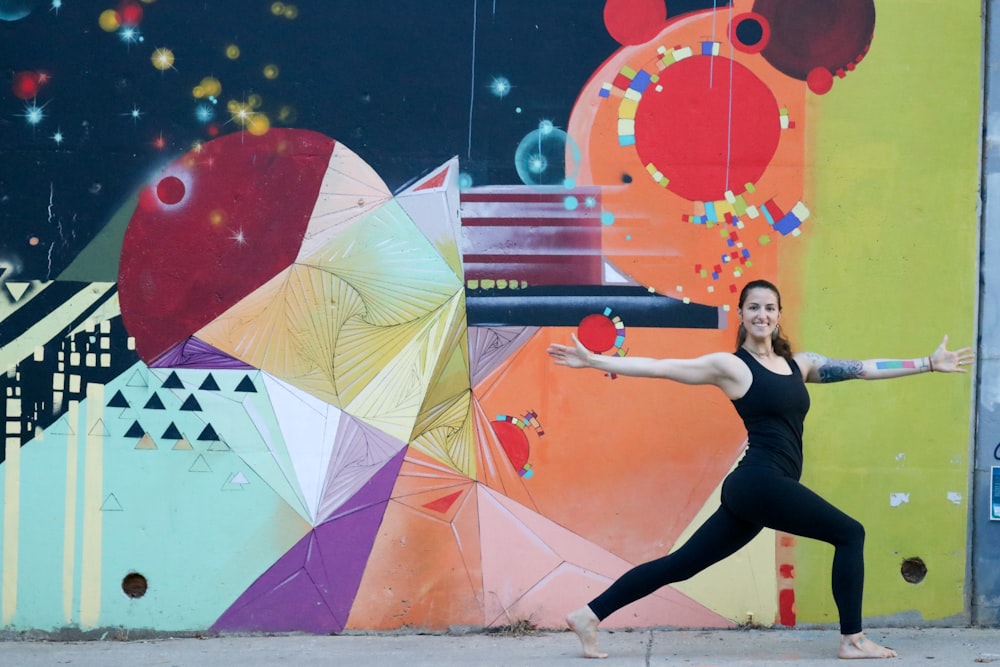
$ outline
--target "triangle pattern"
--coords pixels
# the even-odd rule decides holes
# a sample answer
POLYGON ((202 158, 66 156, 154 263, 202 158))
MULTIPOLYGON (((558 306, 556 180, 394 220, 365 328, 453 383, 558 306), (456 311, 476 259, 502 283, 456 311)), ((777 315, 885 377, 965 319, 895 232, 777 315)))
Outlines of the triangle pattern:
POLYGON ((251 585, 212 626, 212 631, 295 631, 327 634, 343 630, 378 532, 398 469, 403 457, 402 451, 393 461, 384 466, 352 500, 350 510, 314 528, 251 585))
POLYGON ((468 327, 471 382, 473 387, 477 387, 494 371, 503 364, 534 335, 540 330, 536 327, 468 327))
MULTIPOLYGON (((479 486, 479 516, 481 528, 484 588, 496 594, 486 600, 486 625, 504 625, 517 618, 529 618, 540 627, 561 627, 566 609, 579 606, 579 601, 593 598, 617 577, 630 568, 631 564, 540 515, 485 487, 479 486)), ((732 627, 732 623, 671 587, 667 587, 614 613, 603 622, 606 628, 645 626, 700 627, 732 627)))

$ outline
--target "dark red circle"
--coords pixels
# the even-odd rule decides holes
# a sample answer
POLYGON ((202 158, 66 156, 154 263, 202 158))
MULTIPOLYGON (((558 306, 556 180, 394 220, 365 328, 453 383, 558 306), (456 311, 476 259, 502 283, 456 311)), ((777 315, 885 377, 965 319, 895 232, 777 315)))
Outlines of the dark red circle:
POLYGON ((606 0, 604 11, 604 21, 609 34, 622 45, 633 45, 642 44, 653 38, 663 29, 667 16, 667 8, 663 0, 606 0))
POLYGON ((599 314, 592 314, 585 317, 578 326, 577 337, 584 346, 589 350, 596 353, 602 353, 614 347, 618 331, 613 321, 605 315, 599 314))
POLYGON ((175 176, 167 176, 159 181, 156 186, 156 193, 159 200, 165 204, 172 205, 179 203, 183 198, 186 192, 186 188, 182 180, 175 176))
POLYGON ((37 72, 29 71, 20 71, 15 74, 12 81, 12 91, 15 96, 22 100, 28 100, 36 97, 40 87, 41 76, 37 72))
POLYGON ((870 45, 874 31, 876 14, 873 0, 755 0, 752 10, 766 18, 770 25, 771 39, 761 54, 771 65, 783 73, 798 80, 806 80, 810 72, 819 67, 835 72, 856 61, 859 55, 864 54, 870 45))
POLYGON ((818 95, 823 95, 831 90, 834 82, 832 73, 828 70, 822 67, 817 67, 810 71, 806 79, 807 85, 812 92, 818 95))
POLYGON ((729 26, 729 38, 734 48, 747 53, 758 53, 766 47, 771 38, 770 22, 762 15, 755 12, 746 12, 733 18, 729 26))
POLYGON ((693 201, 710 201, 723 198, 727 190, 742 191, 746 184, 756 182, 766 169, 778 146, 781 131, 778 104, 771 89, 748 68, 729 58, 694 55, 662 70, 657 88, 649 87, 639 102, 635 120, 636 149, 643 165, 652 165, 669 180, 665 187, 681 196, 693 201))
POLYGON ((530 448, 527 437, 522 428, 509 421, 498 421, 491 421, 491 425, 511 463, 516 470, 520 471, 529 460, 530 448))

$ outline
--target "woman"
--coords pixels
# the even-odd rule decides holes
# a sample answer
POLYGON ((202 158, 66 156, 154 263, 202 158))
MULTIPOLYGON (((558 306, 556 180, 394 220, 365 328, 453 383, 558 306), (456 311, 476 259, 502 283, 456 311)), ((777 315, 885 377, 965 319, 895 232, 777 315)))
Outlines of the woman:
POLYGON ((607 658, 598 647, 597 625, 614 611, 667 585, 690 577, 742 548, 765 527, 831 543, 835 548, 832 577, 833 596, 839 612, 841 636, 839 651, 840 658, 893 658, 897 653, 864 637, 861 624, 864 530, 862 525, 801 485, 803 422, 810 403, 804 382, 828 383, 851 379, 886 379, 926 372, 965 372, 975 357, 970 347, 955 351, 947 350, 947 335, 931 356, 908 360, 839 360, 808 352, 792 353, 790 344, 780 331, 781 300, 777 288, 766 280, 749 282, 740 293, 738 315, 740 323, 735 353, 713 353, 691 359, 660 359, 596 355, 590 352, 573 336, 574 346, 552 344, 548 351, 556 364, 576 368, 591 368, 618 375, 660 378, 693 385, 710 384, 719 387, 733 403, 748 432, 747 453, 722 484, 721 506, 681 548, 664 557, 632 568, 589 604, 567 615, 568 626, 579 636, 585 657, 607 658))

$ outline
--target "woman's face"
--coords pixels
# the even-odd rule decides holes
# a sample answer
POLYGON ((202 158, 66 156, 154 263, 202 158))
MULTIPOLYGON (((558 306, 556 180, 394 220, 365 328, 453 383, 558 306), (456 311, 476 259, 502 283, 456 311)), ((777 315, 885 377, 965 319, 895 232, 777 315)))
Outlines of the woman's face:
POLYGON ((768 288, 754 288, 747 292, 743 305, 739 311, 740 322, 746 330, 748 337, 759 339, 769 338, 777 325, 780 315, 780 311, 777 294, 768 288))

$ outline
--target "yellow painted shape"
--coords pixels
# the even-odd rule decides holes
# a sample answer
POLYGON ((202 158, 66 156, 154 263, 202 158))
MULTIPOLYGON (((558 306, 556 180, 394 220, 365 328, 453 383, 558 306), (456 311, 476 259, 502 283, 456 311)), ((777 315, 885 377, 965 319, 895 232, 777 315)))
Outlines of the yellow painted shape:
POLYGON ((7 437, 5 448, 5 483, 2 563, 2 597, 0 597, 0 618, 4 627, 12 622, 17 606, 18 581, 20 485, 20 437, 7 437))
MULTIPOLYGON (((939 4, 906 0, 878 1, 874 42, 866 58, 825 96, 810 98, 807 129, 813 140, 806 162, 809 178, 806 196, 814 220, 802 238, 801 272, 794 279, 804 291, 798 347, 842 358, 927 356, 947 332, 954 348, 972 344, 976 308, 981 77, 981 2, 969 0, 950 1, 944 22, 939 4)), ((927 375, 899 380, 810 387, 814 405, 806 422, 804 482, 867 526, 864 616, 885 617, 914 611, 927 620, 960 617, 964 612, 964 580, 967 538, 967 506, 950 503, 947 492, 958 492, 967 499, 972 376, 927 375), (902 559, 916 555, 928 562, 929 576, 917 586, 904 583, 899 571, 902 559), (910 493, 910 503, 891 508, 890 493, 910 493)), ((826 545, 800 539, 797 551, 796 599, 799 623, 835 623, 837 618, 829 583, 832 550, 826 545)))
MULTIPOLYGON (((62 590, 64 618, 67 624, 73 623, 73 605, 76 558, 77 496, 77 476, 79 460, 79 444, 76 435, 72 433, 67 436, 65 504, 64 523, 63 562, 62 590)), ((67 423, 73 425, 78 423, 79 415, 79 402, 71 401, 68 407, 67 423)))
POLYGON ((98 627, 101 607, 102 565, 102 526, 103 461, 104 429, 100 422, 103 413, 104 397, 104 385, 87 384, 86 419, 85 435, 82 551, 81 558, 80 623, 83 629, 98 627))
MULTIPOLYGON (((744 623, 751 620, 747 614, 752 614, 754 622, 769 626, 778 615, 775 543, 775 532, 766 528, 746 546, 733 555, 708 568, 689 580, 676 583, 672 586, 717 613, 737 623, 744 623)), ((721 482, 698 513, 680 536, 675 546, 682 546, 691 536, 720 506, 721 482)))

